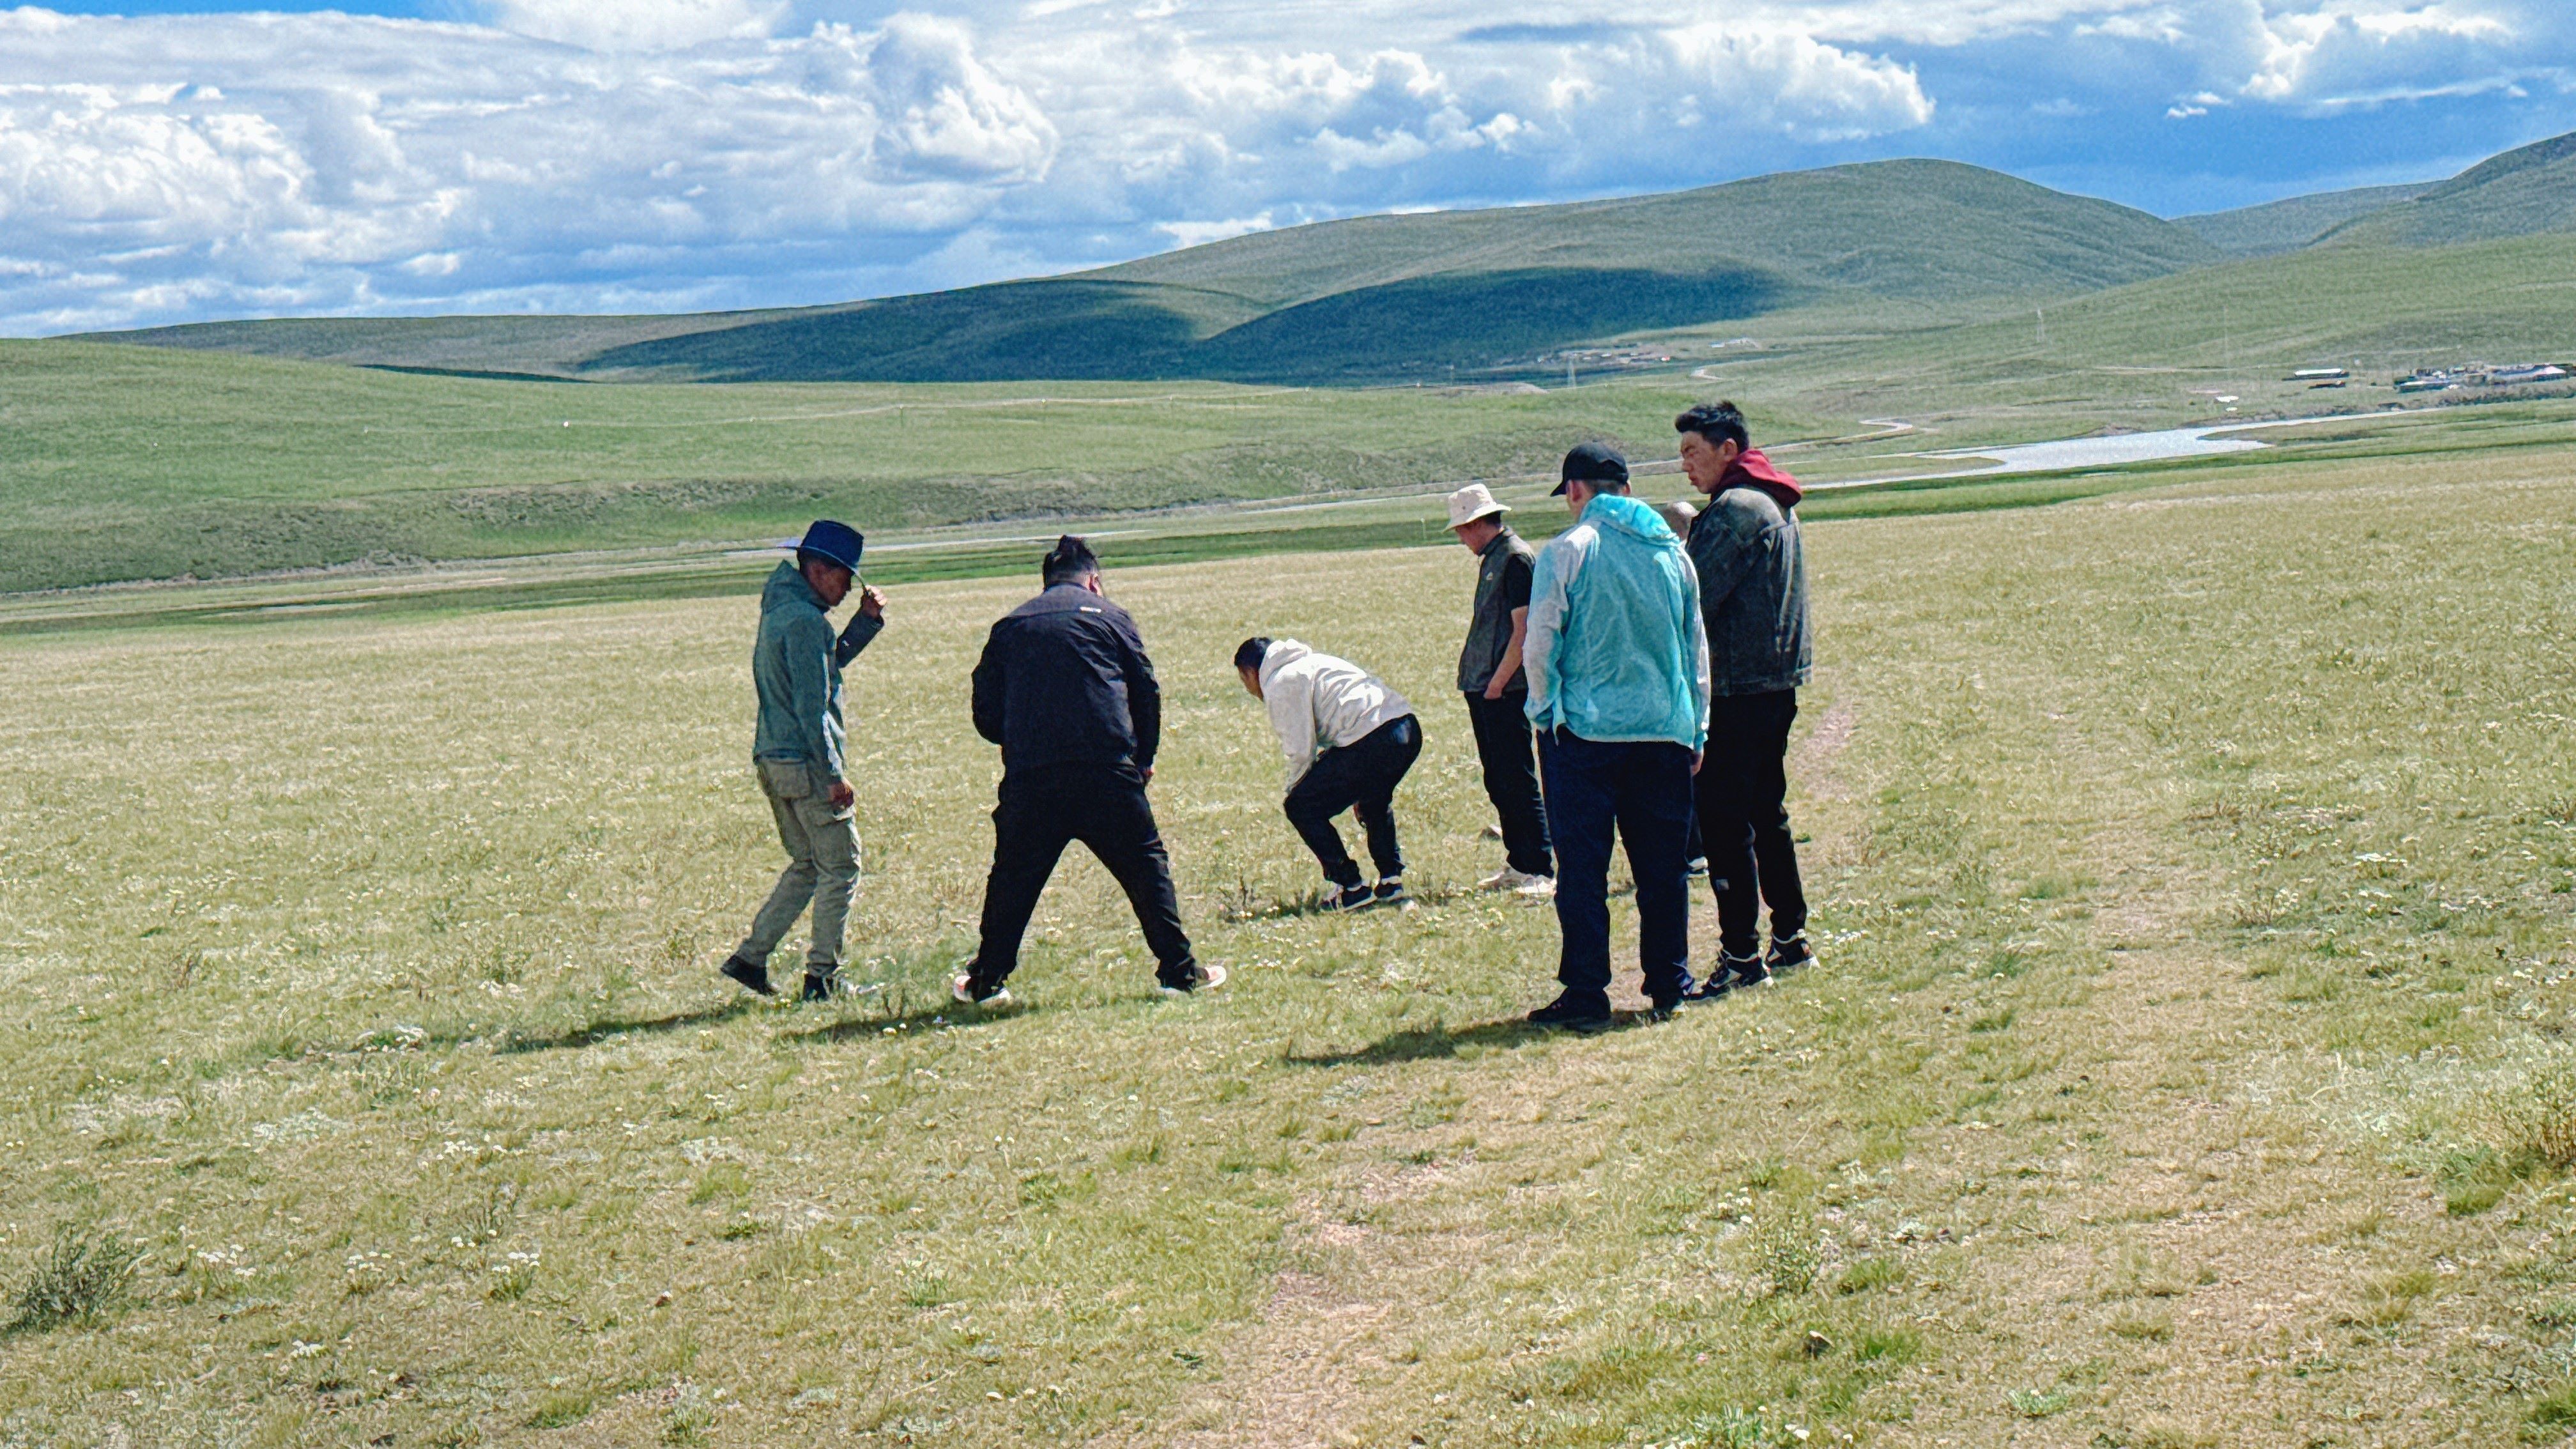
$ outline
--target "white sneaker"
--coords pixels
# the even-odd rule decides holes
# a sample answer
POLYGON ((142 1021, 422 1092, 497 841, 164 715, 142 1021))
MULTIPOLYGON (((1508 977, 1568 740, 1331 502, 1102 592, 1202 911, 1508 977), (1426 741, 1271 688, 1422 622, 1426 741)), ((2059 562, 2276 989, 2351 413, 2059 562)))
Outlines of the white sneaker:
POLYGON ((991 995, 980 1000, 972 994, 972 983, 970 974, 960 973, 952 979, 952 999, 961 1004, 991 1009, 1009 1006, 1012 999, 1007 987, 1000 988, 991 995))
POLYGON ((1505 890, 1524 893, 1533 885, 1543 886, 1552 892, 1553 884, 1551 878, 1525 873, 1509 867, 1479 882, 1479 890, 1505 890))
POLYGON ((1522 883, 1513 890, 1516 895, 1532 899, 1552 899, 1556 888, 1556 882, 1552 877, 1538 876, 1525 876, 1522 883))

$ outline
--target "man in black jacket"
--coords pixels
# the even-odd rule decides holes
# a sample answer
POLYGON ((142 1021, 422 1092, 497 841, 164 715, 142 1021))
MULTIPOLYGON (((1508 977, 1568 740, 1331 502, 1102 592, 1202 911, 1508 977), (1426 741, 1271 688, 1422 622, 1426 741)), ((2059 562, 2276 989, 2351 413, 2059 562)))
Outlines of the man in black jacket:
POLYGON ((1186 994, 1223 984, 1224 970, 1198 964, 1182 926, 1167 855, 1146 796, 1160 735, 1160 691, 1134 621, 1103 595, 1098 561, 1082 539, 1066 535, 1044 559, 1042 593, 996 623, 973 677, 973 720, 980 736, 1002 747, 1004 768, 994 820, 997 840, 982 916, 980 950, 968 970, 953 979, 952 994, 959 1002, 991 1006, 1008 1003, 1005 981, 1013 969, 1028 921, 1065 846, 1076 839, 1088 846, 1124 888, 1158 964, 1158 979, 1165 993, 1186 994))
POLYGON ((1711 696, 1706 760, 1695 782, 1697 812, 1720 919, 1721 959, 1693 996, 1700 999, 1767 983, 1774 972, 1808 964, 1814 955, 1804 933, 1808 913, 1785 798, 1785 753, 1799 688, 1811 680, 1812 651, 1802 542, 1796 508, 1804 490, 1751 444, 1743 415, 1732 403, 1697 405, 1676 419, 1684 472, 1708 502, 1692 521, 1686 545, 1696 569, 1710 657, 1711 696), (1767 958, 1759 949, 1759 906, 1768 902, 1773 938, 1767 958))

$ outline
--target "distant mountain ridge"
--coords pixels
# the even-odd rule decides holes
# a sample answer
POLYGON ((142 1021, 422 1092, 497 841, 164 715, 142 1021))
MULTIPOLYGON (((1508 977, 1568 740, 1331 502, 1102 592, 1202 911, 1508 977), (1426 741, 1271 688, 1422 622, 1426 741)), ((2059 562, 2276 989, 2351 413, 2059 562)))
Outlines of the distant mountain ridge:
POLYGON ((2328 193, 2173 221, 1956 162, 1907 159, 1784 173, 1672 194, 1548 205, 1364 217, 1258 233, 1072 275, 809 308, 656 317, 312 319, 218 323, 93 335, 93 339, 414 369, 587 380, 927 382, 1187 378, 1310 384, 1386 383, 1503 375, 1557 349, 1810 308, 1934 325, 2312 246, 2424 247, 2576 229, 2576 133, 2501 154, 2444 182, 2328 193))

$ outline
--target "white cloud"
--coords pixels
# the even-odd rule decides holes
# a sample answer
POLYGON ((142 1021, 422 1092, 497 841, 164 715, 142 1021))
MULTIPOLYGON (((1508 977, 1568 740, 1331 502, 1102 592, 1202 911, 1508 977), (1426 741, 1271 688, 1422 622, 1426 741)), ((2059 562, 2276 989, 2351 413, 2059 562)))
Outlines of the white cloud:
POLYGON ((1415 0, 1396 8, 1313 0, 931 0, 889 16, 879 0, 470 0, 479 25, 309 14, 80 17, 0 10, 0 332, 273 311, 680 307, 813 301, 1053 269, 1334 215, 1659 188, 1859 156, 1978 149, 1995 119, 2061 138, 2142 115, 2338 114, 2407 97, 2576 93, 2576 7, 2514 0, 1676 0, 1650 21, 1608 0, 1415 0))
POLYGON ((1197 222, 1165 222, 1156 224, 1154 230, 1170 238, 1175 247, 1192 247, 1272 229, 1277 225, 1272 212, 1265 210, 1256 216, 1197 222))
POLYGON ((2333 0, 2312 10, 2264 16, 2260 65, 2242 87, 2246 95, 2271 102, 2330 102, 2355 92, 2406 84, 2431 72, 2457 78, 2461 68, 2493 72, 2516 36, 2514 28, 2499 16, 2477 9, 2439 3, 2408 5, 2379 0, 2333 0))
POLYGON ((671 50, 725 39, 752 39, 767 36, 789 10, 785 0, 757 3, 753 0, 489 0, 486 10, 495 25, 518 34, 597 51, 671 50))

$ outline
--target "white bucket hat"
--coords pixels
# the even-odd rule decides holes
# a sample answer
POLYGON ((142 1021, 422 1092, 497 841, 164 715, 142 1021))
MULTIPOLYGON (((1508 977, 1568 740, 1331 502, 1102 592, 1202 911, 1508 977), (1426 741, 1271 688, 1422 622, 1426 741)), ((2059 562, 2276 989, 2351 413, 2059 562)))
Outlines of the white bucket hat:
POLYGON ((1495 500, 1484 484, 1469 484, 1450 495, 1447 500, 1449 527, 1455 529, 1478 519, 1509 513, 1511 509, 1495 500))

